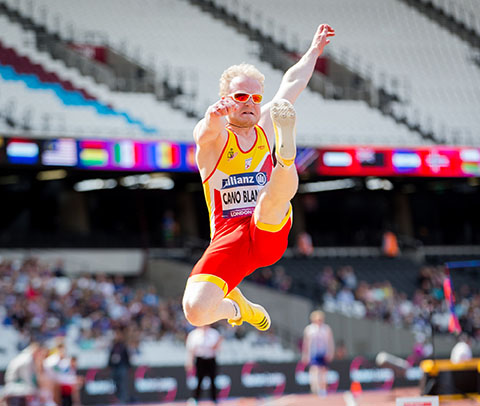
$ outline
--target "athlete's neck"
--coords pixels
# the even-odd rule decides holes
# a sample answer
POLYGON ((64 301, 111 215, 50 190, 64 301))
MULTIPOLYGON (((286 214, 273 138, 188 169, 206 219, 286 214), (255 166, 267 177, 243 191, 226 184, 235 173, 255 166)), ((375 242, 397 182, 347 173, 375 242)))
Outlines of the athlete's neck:
POLYGON ((250 125, 244 126, 233 124, 228 122, 226 127, 232 131, 238 136, 242 137, 243 138, 251 138, 256 136, 255 126, 254 125, 250 125))
POLYGON ((257 137, 255 126, 250 126, 246 127, 233 125, 230 128, 230 122, 227 126, 235 135, 241 149, 245 151, 249 150, 255 141, 257 137))
POLYGON ((227 126, 231 126, 233 127, 245 129, 247 128, 251 128, 251 126, 250 125, 244 126, 237 125, 230 122, 227 122, 227 126))

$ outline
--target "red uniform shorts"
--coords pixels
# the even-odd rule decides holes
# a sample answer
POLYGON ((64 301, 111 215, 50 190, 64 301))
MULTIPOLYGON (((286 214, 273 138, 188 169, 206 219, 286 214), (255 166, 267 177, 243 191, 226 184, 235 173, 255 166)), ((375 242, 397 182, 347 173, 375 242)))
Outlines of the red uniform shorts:
POLYGON ((280 225, 269 225, 261 223, 255 224, 253 215, 249 217, 245 217, 236 222, 232 222, 233 226, 225 232, 223 230, 215 236, 201 258, 194 267, 190 275, 189 282, 198 281, 206 281, 213 282, 223 290, 226 296, 233 289, 248 275, 259 268, 271 265, 278 261, 286 250, 288 243, 288 236, 292 223, 292 206, 280 225))

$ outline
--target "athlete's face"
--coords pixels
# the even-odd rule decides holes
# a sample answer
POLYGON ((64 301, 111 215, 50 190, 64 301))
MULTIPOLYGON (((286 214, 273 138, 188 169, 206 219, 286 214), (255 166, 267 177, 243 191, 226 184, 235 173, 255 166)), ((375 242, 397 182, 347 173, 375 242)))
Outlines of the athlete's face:
MULTIPOLYGON (((238 107, 237 110, 228 116, 228 121, 237 126, 247 128, 256 125, 260 119, 261 109, 260 104, 255 104, 252 99, 251 97, 244 103, 236 101, 238 107)), ((243 76, 238 76, 231 81, 229 90, 230 90, 229 94, 241 93, 256 94, 262 94, 262 85, 255 79, 243 76)))

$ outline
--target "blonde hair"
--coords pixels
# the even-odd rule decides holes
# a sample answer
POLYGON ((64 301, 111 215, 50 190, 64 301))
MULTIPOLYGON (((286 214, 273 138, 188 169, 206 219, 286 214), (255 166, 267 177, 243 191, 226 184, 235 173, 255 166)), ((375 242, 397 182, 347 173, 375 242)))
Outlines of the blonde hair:
POLYGON ((219 83, 220 83, 219 92, 220 97, 228 95, 231 81, 236 77, 241 76, 252 78, 260 82, 263 94, 264 88, 264 83, 265 77, 255 66, 246 63, 242 63, 238 65, 232 65, 222 73, 219 83))

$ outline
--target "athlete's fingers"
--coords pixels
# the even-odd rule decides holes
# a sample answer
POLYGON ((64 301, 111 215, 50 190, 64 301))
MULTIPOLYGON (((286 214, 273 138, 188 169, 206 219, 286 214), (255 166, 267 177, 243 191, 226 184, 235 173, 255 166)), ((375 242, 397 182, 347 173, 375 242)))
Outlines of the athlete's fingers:
POLYGON ((218 102, 209 107, 209 114, 212 114, 216 116, 220 116, 225 115, 224 112, 221 111, 224 110, 223 106, 219 103, 218 102))
POLYGON ((227 98, 222 98, 222 99, 218 101, 213 105, 211 107, 211 111, 214 115, 219 116, 224 116, 229 114, 234 111, 237 107, 236 103, 231 100, 227 98))
POLYGON ((321 24, 318 29, 319 34, 323 34, 325 31, 327 36, 333 36, 335 35, 335 31, 330 25, 326 24, 321 24))

